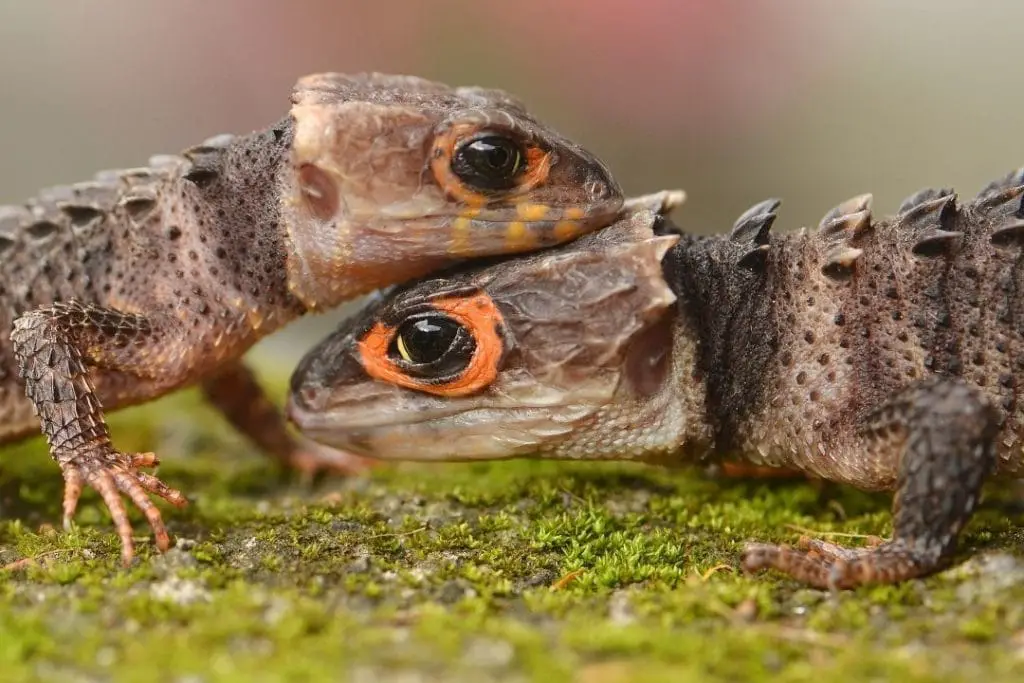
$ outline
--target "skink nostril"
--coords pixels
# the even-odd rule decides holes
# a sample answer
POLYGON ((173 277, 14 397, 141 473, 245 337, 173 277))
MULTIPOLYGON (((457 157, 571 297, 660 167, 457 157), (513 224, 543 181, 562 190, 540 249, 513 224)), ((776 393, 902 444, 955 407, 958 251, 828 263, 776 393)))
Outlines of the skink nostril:
POLYGON ((591 180, 586 184, 585 189, 591 201, 603 201, 611 198, 613 194, 611 187, 608 183, 598 180, 591 180))
POLYGON ((292 392, 285 406, 285 412, 288 420, 297 423, 305 412, 315 405, 317 394, 316 390, 311 388, 304 388, 298 391, 292 392))

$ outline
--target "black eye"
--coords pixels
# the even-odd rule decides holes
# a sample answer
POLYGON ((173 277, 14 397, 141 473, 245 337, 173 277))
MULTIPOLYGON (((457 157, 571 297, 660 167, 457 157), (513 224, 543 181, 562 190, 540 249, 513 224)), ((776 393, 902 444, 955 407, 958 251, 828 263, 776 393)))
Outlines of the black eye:
POLYGON ((523 169, 524 163, 522 150, 517 143, 506 137, 495 135, 486 135, 473 138, 459 146, 454 152, 451 163, 452 172, 469 185, 479 190, 506 190, 514 188, 517 183, 517 177, 523 169))
POLYGON ((404 370, 411 375, 438 381, 446 381, 463 370, 469 364, 475 349, 475 343, 470 333, 458 322, 440 313, 430 312, 407 318, 399 327, 389 349, 389 355, 403 366, 404 370))
POLYGON ((432 316, 408 320, 401 326, 395 339, 396 350, 402 359, 409 363, 422 364, 436 362, 449 349, 459 330, 458 324, 448 318, 441 316, 432 316))

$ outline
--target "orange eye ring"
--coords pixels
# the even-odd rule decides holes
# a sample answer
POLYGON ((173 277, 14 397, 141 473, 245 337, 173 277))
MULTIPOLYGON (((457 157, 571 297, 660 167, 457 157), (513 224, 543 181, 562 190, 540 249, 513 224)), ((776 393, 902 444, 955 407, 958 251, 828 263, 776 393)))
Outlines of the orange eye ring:
POLYGON ((452 170, 453 157, 460 142, 485 132, 479 125, 462 123, 454 125, 435 136, 431 155, 430 166, 435 178, 442 190, 455 199, 473 207, 482 207, 494 199, 495 195, 514 196, 526 193, 545 182, 549 175, 552 161, 551 154, 535 144, 527 145, 523 150, 525 166, 515 187, 508 191, 480 191, 471 187, 452 170))
POLYGON ((439 383, 412 376, 390 357, 389 351, 400 326, 389 326, 379 320, 358 343, 358 355, 366 373, 375 379, 404 388, 446 397, 464 396, 476 393, 490 386, 497 377, 506 346, 502 334, 503 319, 492 299, 482 292, 471 296, 440 298, 430 302, 433 308, 459 323, 473 338, 475 345, 469 364, 453 379, 439 383))

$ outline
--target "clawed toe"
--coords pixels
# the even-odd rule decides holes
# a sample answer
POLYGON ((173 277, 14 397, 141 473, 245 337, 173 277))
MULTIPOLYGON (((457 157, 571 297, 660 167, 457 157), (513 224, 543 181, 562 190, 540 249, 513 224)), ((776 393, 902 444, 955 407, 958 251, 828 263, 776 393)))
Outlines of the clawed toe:
POLYGON ((178 507, 186 505, 187 501, 182 493, 167 486, 155 476, 139 471, 138 467, 151 467, 158 463, 157 457, 151 453, 127 455, 113 451, 102 454, 95 453, 72 459, 63 464, 65 484, 63 507, 64 526, 68 528, 76 511, 83 487, 87 485, 97 491, 108 509, 122 546, 122 564, 129 566, 134 556, 133 532, 123 496, 127 496, 145 517, 153 532, 156 546, 162 552, 170 549, 171 539, 158 509, 150 498, 150 493, 178 507))
POLYGON ((882 583, 895 583, 928 574, 940 566, 938 558, 897 541, 879 542, 875 538, 873 545, 865 548, 846 548, 827 542, 803 537, 800 542, 800 550, 781 545, 754 543, 747 544, 740 561, 744 571, 751 573, 772 568, 810 586, 831 590, 855 588, 862 585, 882 583))
POLYGON ((812 557, 819 557, 834 562, 849 562, 863 555, 871 549, 864 548, 848 548, 823 540, 802 536, 798 543, 798 547, 812 557))
POLYGON ((745 572, 752 573, 768 569, 773 569, 816 588, 829 589, 843 588, 846 563, 842 560, 835 560, 818 554, 813 549, 809 552, 781 545, 750 543, 745 548, 741 558, 741 566, 745 572))

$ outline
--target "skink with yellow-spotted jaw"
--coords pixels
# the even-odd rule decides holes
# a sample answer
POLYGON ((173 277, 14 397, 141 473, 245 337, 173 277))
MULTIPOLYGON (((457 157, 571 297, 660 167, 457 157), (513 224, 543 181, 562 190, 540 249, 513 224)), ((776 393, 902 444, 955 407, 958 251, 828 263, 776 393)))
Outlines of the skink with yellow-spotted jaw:
POLYGON ((610 222, 623 203, 621 190, 598 158, 531 117, 522 104, 503 92, 473 88, 452 89, 415 79, 358 82, 332 75, 309 77, 300 82, 294 106, 293 172, 283 179, 286 189, 282 217, 292 250, 288 259, 289 290, 309 309, 330 306, 365 291, 411 279, 465 258, 524 252, 563 243, 610 222))
POLYGON ((158 463, 155 454, 123 454, 112 445, 104 412, 155 398, 195 382, 234 425, 283 462, 305 468, 348 466, 342 456, 300 448, 240 358, 256 341, 304 313, 322 310, 371 290, 415 278, 466 259, 523 252, 564 242, 610 223, 623 205, 620 190, 603 163, 529 114, 521 103, 502 91, 453 87, 409 76, 317 74, 298 81, 289 115, 274 125, 246 136, 217 136, 178 155, 154 157, 145 168, 100 173, 93 181, 48 190, 25 204, 0 208, 0 443, 43 432, 65 478, 64 517, 69 522, 85 485, 98 490, 112 514, 127 563, 134 551, 123 495, 143 511, 162 550, 170 539, 150 493, 181 506, 185 497, 139 469, 158 463))

